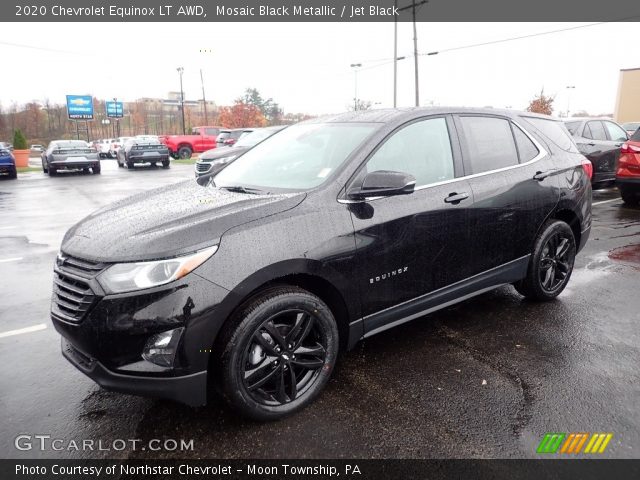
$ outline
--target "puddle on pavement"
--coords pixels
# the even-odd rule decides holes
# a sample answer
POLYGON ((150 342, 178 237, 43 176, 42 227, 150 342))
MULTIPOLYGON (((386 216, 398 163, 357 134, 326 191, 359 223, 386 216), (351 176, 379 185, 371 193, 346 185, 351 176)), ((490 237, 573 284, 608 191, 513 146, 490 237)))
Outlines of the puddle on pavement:
POLYGON ((640 243, 635 245, 630 245, 619 247, 609 251, 608 256, 612 260, 629 264, 638 265, 640 266, 640 243))

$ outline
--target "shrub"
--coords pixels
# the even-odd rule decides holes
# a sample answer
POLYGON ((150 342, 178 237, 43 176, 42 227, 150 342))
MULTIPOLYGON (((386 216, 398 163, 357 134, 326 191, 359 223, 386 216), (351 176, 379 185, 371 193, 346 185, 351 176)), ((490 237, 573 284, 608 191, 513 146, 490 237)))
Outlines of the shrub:
POLYGON ((27 139, 26 138, 20 129, 16 129, 14 132, 13 142, 13 146, 15 150, 24 150, 28 149, 27 139))

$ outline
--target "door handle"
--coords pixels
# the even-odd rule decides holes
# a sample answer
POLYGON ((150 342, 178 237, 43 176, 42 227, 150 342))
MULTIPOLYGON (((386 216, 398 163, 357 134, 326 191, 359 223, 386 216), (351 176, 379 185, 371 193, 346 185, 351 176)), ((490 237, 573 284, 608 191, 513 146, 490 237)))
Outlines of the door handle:
POLYGON ((543 171, 537 171, 535 175, 534 174, 533 179, 538 181, 542 181, 553 173, 556 170, 551 170, 547 171, 541 172, 543 171))
POLYGON ((589 146, 593 146, 597 145, 593 142, 591 142, 586 144, 589 146))
POLYGON ((454 193, 450 193, 446 198, 445 196, 444 202, 448 203, 457 204, 466 199, 469 197, 468 193, 464 192, 459 193, 455 192, 452 192, 454 193))
POLYGON ((622 143, 616 143, 615 145, 616 147, 620 147, 624 144, 622 143))

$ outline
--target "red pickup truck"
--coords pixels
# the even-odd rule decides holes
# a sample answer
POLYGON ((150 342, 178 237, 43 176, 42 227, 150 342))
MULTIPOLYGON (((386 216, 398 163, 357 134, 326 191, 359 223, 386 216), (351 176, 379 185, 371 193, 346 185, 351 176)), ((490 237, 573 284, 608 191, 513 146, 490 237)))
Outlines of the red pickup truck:
POLYGON ((222 128, 217 126, 200 126, 192 128, 192 134, 188 135, 167 135, 159 137, 160 141, 168 147, 171 155, 175 158, 190 158, 194 152, 200 153, 212 149, 216 147, 216 142, 217 136, 222 128))

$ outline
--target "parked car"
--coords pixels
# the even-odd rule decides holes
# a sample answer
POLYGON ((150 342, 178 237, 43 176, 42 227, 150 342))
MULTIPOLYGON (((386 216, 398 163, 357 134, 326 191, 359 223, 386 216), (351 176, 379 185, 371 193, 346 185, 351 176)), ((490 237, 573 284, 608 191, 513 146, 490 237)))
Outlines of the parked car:
POLYGON ((8 142, 0 142, 0 147, 7 149, 12 152, 13 152, 14 148, 12 144, 8 142))
POLYGON ((87 142, 79 140, 55 140, 49 143, 46 151, 42 153, 41 157, 43 172, 53 176, 57 174, 59 170, 83 170, 84 173, 88 173, 90 168, 93 174, 101 174, 101 169, 100 162, 97 151, 93 148, 89 146, 87 142))
POLYGON ((221 130, 218 136, 216 141, 217 147, 224 147, 233 146, 242 135, 249 133, 255 129, 249 128, 240 128, 238 129, 231 129, 221 130))
POLYGON ((0 176, 7 176, 12 179, 17 179, 17 170, 14 157, 12 153, 7 144, 0 142, 0 176))
POLYGON ((213 169, 229 163, 255 145, 286 127, 284 126, 274 126, 270 127, 254 129, 246 134, 248 135, 242 135, 236 143, 229 148, 218 148, 206 151, 200 155, 194 167, 196 177, 200 177, 211 173, 213 169))
POLYGON ((628 122, 621 125, 621 127, 626 131, 629 136, 632 136, 640 127, 640 122, 628 122))
POLYGON ((96 148, 100 158, 111 158, 111 154, 110 151, 112 142, 113 144, 113 139, 99 139, 96 148))
POLYGON ((260 420, 273 420, 292 413, 313 402, 327 383, 341 350, 350 349, 360 340, 497 287, 513 284, 524 297, 541 301, 555 299, 571 278, 575 255, 584 247, 591 229, 591 164, 580 154, 561 121, 532 113, 486 109, 419 108, 354 112, 295 124, 255 146, 218 173, 208 188, 186 181, 122 200, 85 218, 66 232, 54 269, 52 320, 62 339, 62 354, 81 371, 110 390, 168 398, 192 405, 203 405, 213 385, 242 414, 260 420))
POLYGON ((117 162, 119 167, 126 167, 133 170, 135 164, 143 164, 147 163, 155 167, 158 163, 162 164, 163 168, 170 168, 170 160, 169 149, 161 142, 157 136, 141 135, 128 139, 122 148, 118 151, 117 162))
POLYGON ((117 158, 117 154, 120 149, 124 146, 125 142, 131 138, 133 137, 119 137, 112 140, 114 141, 111 144, 109 153, 111 158, 117 158))
POLYGON ((209 150, 216 147, 216 139, 222 127, 212 126, 201 126, 199 127, 193 127, 191 135, 176 135, 160 136, 160 140, 169 148, 171 155, 175 158, 190 158, 194 152, 199 153, 209 150))
POLYGON ((616 183, 621 194, 623 201, 629 205, 636 205, 640 204, 640 129, 637 129, 630 139, 622 145, 616 176, 616 183))
POLYGON ((622 144, 628 139, 628 135, 620 125, 607 118, 574 118, 565 121, 565 125, 574 138, 581 153, 586 156, 593 165, 593 172, 592 183, 595 188, 611 185, 615 182, 617 163, 622 144))
POLYGON ((45 148, 42 145, 36 144, 30 146, 30 151, 33 152, 41 153, 44 152, 45 148))

